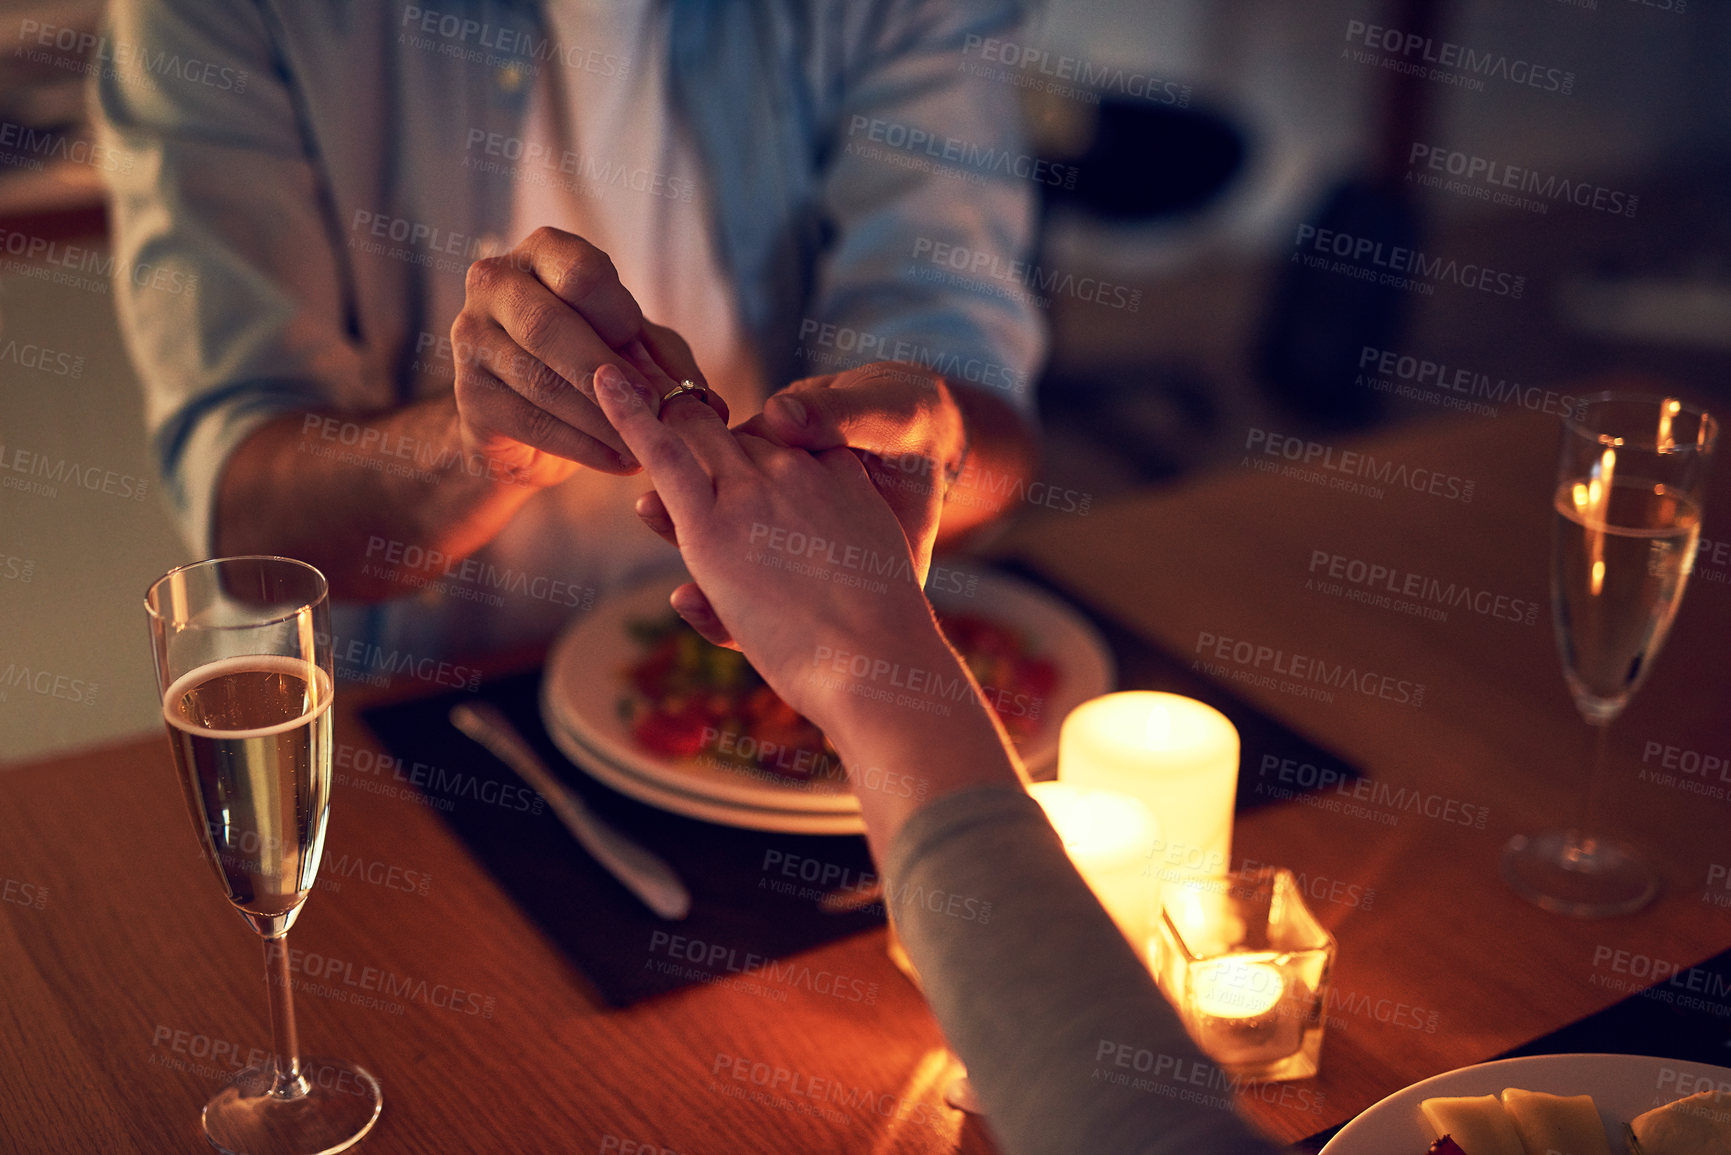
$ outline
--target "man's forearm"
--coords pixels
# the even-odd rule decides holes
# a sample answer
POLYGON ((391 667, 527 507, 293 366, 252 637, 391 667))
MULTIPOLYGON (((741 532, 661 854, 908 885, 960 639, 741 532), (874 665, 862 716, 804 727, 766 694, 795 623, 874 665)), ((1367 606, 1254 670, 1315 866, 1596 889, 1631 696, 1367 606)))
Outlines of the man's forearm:
POLYGON ((1021 500, 1037 468, 1037 450, 1031 428, 1016 410, 994 395, 977 387, 949 383, 950 392, 963 416, 968 436, 968 453, 961 472, 950 488, 938 527, 938 547, 951 547, 1006 513, 1021 500))
POLYGON ((223 470, 213 517, 214 543, 218 554, 272 553, 303 559, 326 573, 334 597, 370 602, 400 595, 414 588, 403 580, 439 570, 445 561, 465 557, 491 540, 536 489, 508 478, 485 459, 463 453, 455 401, 447 397, 375 414, 312 412, 286 414, 261 426, 236 448, 223 470), (381 542, 398 560, 372 565, 381 542), (417 567, 401 564, 405 556, 419 560, 417 567))

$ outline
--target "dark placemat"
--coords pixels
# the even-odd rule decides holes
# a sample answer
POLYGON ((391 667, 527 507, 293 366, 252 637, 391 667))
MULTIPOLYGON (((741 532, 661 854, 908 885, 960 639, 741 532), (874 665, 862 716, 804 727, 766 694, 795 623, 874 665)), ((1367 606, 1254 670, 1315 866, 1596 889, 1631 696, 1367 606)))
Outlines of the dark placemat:
MULTIPOLYGON (((1550 1054, 1603 1053, 1651 1056, 1731 1067, 1731 954, 1729 950, 1630 995, 1615 1004, 1532 1041, 1492 1057, 1498 1059, 1550 1054)), ((1318 1151, 1343 1127, 1344 1123, 1306 1138, 1289 1150, 1309 1155, 1318 1151)))
POLYGON ((856 976, 825 975, 800 966, 768 968, 765 964, 883 923, 881 904, 834 916, 817 909, 822 893, 869 885, 875 873, 862 836, 799 836, 745 830, 679 817, 631 799, 600 784, 572 766, 548 738, 539 717, 540 670, 483 683, 476 693, 461 692, 380 707, 362 715, 398 763, 390 772, 413 783, 523 911, 591 982, 604 1000, 617 1007, 696 983, 734 979, 777 999, 802 986, 867 995, 856 976), (684 921, 662 921, 591 858, 531 789, 492 755, 453 727, 448 712, 455 703, 476 698, 493 703, 508 717, 549 766, 597 815, 666 859, 692 893, 691 913, 684 921))
MULTIPOLYGON (((881 904, 842 914, 824 914, 816 904, 824 892, 868 887, 876 875, 863 837, 786 835, 742 830, 676 816, 620 794, 575 768, 547 736, 539 715, 540 671, 484 682, 475 693, 458 692, 376 708, 362 715, 397 762, 390 773, 413 783, 519 906, 616 1007, 695 983, 739 977, 781 995, 780 986, 850 979, 765 964, 882 923, 881 904), (680 923, 660 920, 594 862, 524 782, 448 722, 450 706, 474 696, 500 707, 559 777, 596 813, 667 860, 692 891, 692 914, 680 923)), ((1240 812, 1310 792, 1301 786, 1353 781, 1359 772, 1116 623, 1085 611, 1114 653, 1122 688, 1169 690, 1210 703, 1234 721, 1243 742, 1237 806, 1240 812)), ((1065 596, 1033 572, 1018 569, 1017 576, 1065 596)))

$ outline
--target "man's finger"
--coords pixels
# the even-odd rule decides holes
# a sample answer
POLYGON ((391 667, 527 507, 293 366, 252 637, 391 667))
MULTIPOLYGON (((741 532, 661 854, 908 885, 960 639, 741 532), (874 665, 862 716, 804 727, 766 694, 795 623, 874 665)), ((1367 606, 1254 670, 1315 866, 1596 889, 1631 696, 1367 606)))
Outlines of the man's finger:
POLYGON ((580 313, 604 344, 616 350, 641 337, 645 322, 639 305, 620 281, 610 256, 582 238, 555 228, 541 227, 507 257, 494 259, 519 262, 525 255, 535 278, 569 307, 580 313))
POLYGON ((483 445, 491 439, 500 438, 607 473, 619 474, 631 472, 635 467, 621 460, 621 449, 563 422, 549 412, 530 403, 509 386, 487 374, 474 374, 461 381, 466 424, 483 445))

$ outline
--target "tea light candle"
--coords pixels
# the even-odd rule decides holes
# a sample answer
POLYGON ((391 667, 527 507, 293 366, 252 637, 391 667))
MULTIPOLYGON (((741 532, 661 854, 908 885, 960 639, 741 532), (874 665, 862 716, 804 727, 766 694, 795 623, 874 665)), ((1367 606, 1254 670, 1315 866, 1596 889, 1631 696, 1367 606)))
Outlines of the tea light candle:
POLYGON ((1148 856, 1158 841, 1158 826, 1144 805, 1132 796, 1109 791, 1086 789, 1064 782, 1035 782, 1028 790, 1042 807, 1076 869, 1130 943, 1144 960, 1152 920, 1159 908, 1158 882, 1145 871, 1148 856))
POLYGON ((1279 1058, 1299 1050, 1302 1031, 1301 1015, 1287 1001, 1288 985, 1276 965, 1239 956, 1231 956, 1197 964, 1191 975, 1191 1010, 1187 1023, 1199 1046, 1213 1059, 1227 1065, 1247 1064, 1279 1058))
POLYGON ((1284 994, 1285 984, 1279 970, 1271 965, 1231 957, 1198 967, 1193 978, 1195 1003, 1198 1014, 1214 1018, 1250 1021, 1266 1016, 1278 1006, 1284 994))
POLYGON ((1067 715, 1060 732, 1059 780, 1081 786, 1120 792, 1139 799, 1152 813, 1165 840, 1157 846, 1152 873, 1166 880, 1226 872, 1229 857, 1240 747, 1238 732, 1223 714, 1202 702, 1169 693, 1136 691, 1110 694, 1086 702, 1067 715))

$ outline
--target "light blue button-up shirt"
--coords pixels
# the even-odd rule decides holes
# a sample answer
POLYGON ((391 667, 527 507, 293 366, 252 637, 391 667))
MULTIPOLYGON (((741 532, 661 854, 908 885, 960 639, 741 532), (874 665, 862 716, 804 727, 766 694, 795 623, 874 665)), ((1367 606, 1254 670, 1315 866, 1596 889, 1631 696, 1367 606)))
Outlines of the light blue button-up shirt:
MULTIPOLYGON (((520 139, 533 80, 545 68, 607 69, 620 61, 549 35, 538 4, 505 0, 228 0, 115 0, 108 33, 117 61, 96 79, 96 117, 106 139, 133 159, 110 173, 116 267, 157 266, 186 278, 115 285, 124 331, 147 395, 148 432, 168 497, 196 553, 210 552, 213 499, 227 454, 260 423, 282 412, 320 407, 374 412, 451 389, 450 326, 462 306, 466 265, 502 245, 511 223, 512 187, 473 162, 488 134, 520 139)), ((1009 29, 1019 14, 1008 0, 671 0, 670 105, 688 121, 708 178, 717 246, 768 381, 782 383, 845 361, 917 359, 1031 410, 1031 381, 1044 353, 1044 321, 1025 295, 961 276, 932 277, 930 255, 941 244, 1006 270, 1029 256, 1039 173, 1025 155, 1014 89, 966 69, 966 49, 1009 29)), ((375 638, 392 614, 372 614, 375 638)))

